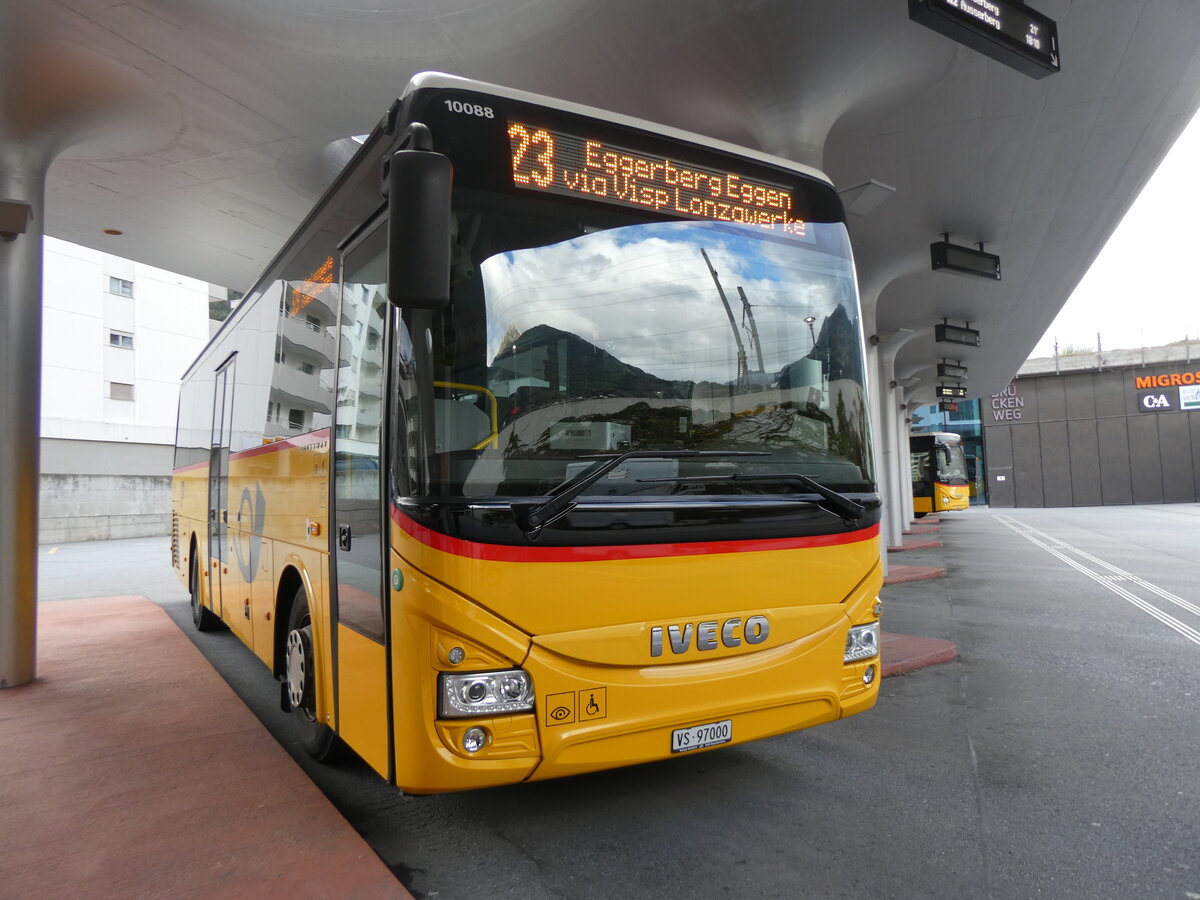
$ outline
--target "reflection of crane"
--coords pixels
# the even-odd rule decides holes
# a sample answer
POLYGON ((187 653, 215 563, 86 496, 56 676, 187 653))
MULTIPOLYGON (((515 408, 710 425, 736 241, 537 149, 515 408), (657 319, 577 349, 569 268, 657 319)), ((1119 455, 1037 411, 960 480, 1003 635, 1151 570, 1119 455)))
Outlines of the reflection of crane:
POLYGON ((700 252, 712 276, 732 329, 737 347, 737 371, 736 382, 738 387, 743 387, 748 381, 748 366, 746 353, 734 315, 719 280, 717 271, 713 266, 705 250, 701 247, 700 252))
POLYGON ((737 289, 743 305, 743 322, 748 319, 751 335, 752 342, 756 353, 759 374, 765 372, 764 363, 760 340, 751 305, 748 300, 742 287, 739 285, 737 289))

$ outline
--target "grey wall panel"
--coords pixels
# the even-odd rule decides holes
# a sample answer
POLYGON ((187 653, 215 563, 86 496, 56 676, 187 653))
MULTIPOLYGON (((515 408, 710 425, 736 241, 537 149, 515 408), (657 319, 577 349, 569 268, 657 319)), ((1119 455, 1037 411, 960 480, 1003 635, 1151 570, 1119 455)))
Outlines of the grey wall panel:
POLYGON ((1140 414, 1138 391, 1135 385, 1135 378, 1142 375, 1157 374, 1157 371, 1140 370, 1124 370, 1119 373, 1122 380, 1122 392, 1126 414, 1132 417, 1140 414))
POLYGON ((990 410, 985 402, 981 402, 981 413, 984 417, 983 438, 983 459, 986 472, 987 502, 990 507, 1003 508, 1012 508, 1015 504, 1012 458, 1011 426, 987 425, 990 410))
POLYGON ((985 466, 987 483, 987 502, 990 507, 1003 508, 1012 508, 1015 504, 1012 459, 1011 426, 994 426, 983 428, 983 457, 985 466))
POLYGON ((986 466, 1012 467, 1012 449, 1011 426, 992 426, 983 428, 983 436, 984 444, 983 449, 986 466))
POLYGON ((1072 506, 1095 506, 1102 505, 1100 457, 1099 453, 1097 420, 1091 419, 1067 422, 1067 438, 1069 449, 1072 506))
POLYGON ((1194 483, 1197 491, 1197 500, 1200 501, 1200 413, 1187 413, 1187 418, 1189 422, 1190 429, 1191 445, 1193 449, 1192 462, 1194 483))
POLYGON ((1188 420, 1194 414, 1166 413, 1154 417, 1158 420, 1164 497, 1165 502, 1194 502, 1197 497, 1192 463, 1193 447, 1188 420))
POLYGON ((1013 456, 1013 477, 1015 496, 1015 505, 1019 507, 1040 507, 1044 505, 1042 465, 1040 450, 1039 426, 1035 424, 1018 424, 1011 428, 1013 456))
POLYGON ((1066 421, 1040 423, 1039 442, 1042 471, 1043 504, 1048 507, 1068 507, 1072 505, 1072 494, 1070 460, 1066 421))
POLYGON ((1158 434, 1158 415, 1143 414, 1129 419, 1129 445, 1134 503, 1162 503, 1164 499, 1160 448, 1158 434))
POLYGON ((1086 376, 1059 379, 1064 383, 1065 395, 1065 410, 1066 418, 1070 420, 1081 419, 1094 419, 1096 415, 1096 401, 1094 383, 1094 378, 1086 376))
POLYGON ((1047 376, 1037 378, 1037 399, 1036 420, 1041 422, 1058 421, 1066 418, 1066 403, 1065 386, 1066 378, 1055 376, 1047 376))
POLYGON ((41 438, 41 474, 98 475, 171 476, 173 465, 173 446, 169 445, 41 438))
POLYGON ((1126 417, 1098 419, 1097 426, 1097 436, 1100 460, 1102 501, 1104 505, 1127 505, 1133 503, 1133 491, 1129 448, 1128 421, 1126 417))
POLYGON ((1123 416, 1137 413, 1135 409, 1126 408, 1128 403, 1126 384, 1132 378, 1124 372, 1105 371, 1094 374, 1092 378, 1097 417, 1123 416))

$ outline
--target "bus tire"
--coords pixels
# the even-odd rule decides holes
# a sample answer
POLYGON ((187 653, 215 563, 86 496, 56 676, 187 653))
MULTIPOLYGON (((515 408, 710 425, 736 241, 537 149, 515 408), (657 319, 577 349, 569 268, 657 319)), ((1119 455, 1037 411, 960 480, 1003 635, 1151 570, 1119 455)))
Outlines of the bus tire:
POLYGON ((300 745, 308 755, 318 762, 334 762, 338 758, 341 745, 335 732, 316 718, 316 670, 312 636, 312 623, 305 589, 301 586, 297 591, 290 610, 285 648, 284 678, 287 696, 300 745))
POLYGON ((220 618, 202 603, 200 580, 200 573, 195 559, 196 547, 192 547, 189 579, 191 610, 194 627, 201 632, 210 632, 218 629, 221 624, 220 618))

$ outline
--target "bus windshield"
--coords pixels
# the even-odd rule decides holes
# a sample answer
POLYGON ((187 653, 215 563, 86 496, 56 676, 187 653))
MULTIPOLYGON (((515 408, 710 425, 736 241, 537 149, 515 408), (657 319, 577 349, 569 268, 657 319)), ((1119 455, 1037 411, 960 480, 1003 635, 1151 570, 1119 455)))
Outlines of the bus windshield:
POLYGON ((938 471, 937 480, 942 483, 953 485, 967 485, 968 481, 964 451, 961 443, 953 443, 949 444, 939 444, 937 453, 938 461, 938 471))
POLYGON ((428 495, 475 497, 542 497, 602 458, 634 451, 706 451, 702 456, 643 456, 628 460, 590 488, 588 494, 638 498, 685 494, 789 493, 805 489, 782 478, 741 482, 718 475, 803 473, 838 491, 873 491, 866 419, 863 355, 854 275, 844 224, 807 222, 800 231, 705 221, 640 221, 602 208, 607 221, 579 222, 582 205, 540 200, 501 211, 459 210, 459 259, 455 269, 452 304, 432 330, 435 439, 423 446, 428 459, 409 459, 411 470, 425 472, 428 495))

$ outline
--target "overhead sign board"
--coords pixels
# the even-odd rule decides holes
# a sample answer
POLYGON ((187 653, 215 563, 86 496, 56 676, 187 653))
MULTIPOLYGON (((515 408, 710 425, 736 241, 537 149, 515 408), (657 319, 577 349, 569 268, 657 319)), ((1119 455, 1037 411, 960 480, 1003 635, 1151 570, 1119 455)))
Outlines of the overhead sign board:
POLYGON ((998 255, 942 241, 930 244, 931 266, 932 270, 941 270, 999 281, 1001 277, 1000 259, 998 255))
POLYGON ((968 371, 967 367, 957 364, 952 364, 944 361, 937 364, 937 373, 939 377, 944 377, 959 380, 967 380, 968 376, 968 371))
POLYGON ((1060 67, 1057 27, 1054 21, 1023 4, 1012 0, 909 0, 910 19, 1037 80, 1059 71, 1060 67))
POLYGON ((967 393, 966 388, 960 386, 942 385, 936 386, 936 396, 939 398, 965 398, 967 393))
POLYGON ((981 346, 980 334, 978 330, 938 322, 935 326, 935 342, 947 342, 977 347, 981 346))

